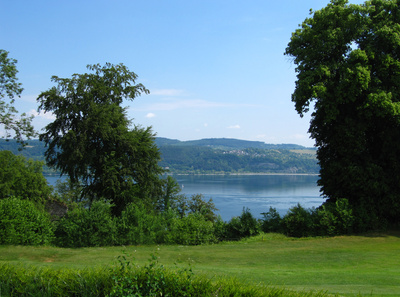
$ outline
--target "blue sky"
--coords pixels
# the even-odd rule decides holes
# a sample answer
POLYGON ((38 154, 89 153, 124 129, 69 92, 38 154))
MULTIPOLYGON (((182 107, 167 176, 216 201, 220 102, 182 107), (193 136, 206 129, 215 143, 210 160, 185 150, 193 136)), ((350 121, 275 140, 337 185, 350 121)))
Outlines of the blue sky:
MULTIPOLYGON (((78 0, 60 1, 2 0, 0 14, 0 48, 10 52, 9 56, 18 60, 19 79, 25 90, 16 104, 18 111, 37 114, 37 94, 52 87, 51 76, 69 77, 74 73, 85 73, 87 64, 122 63, 139 76, 138 82, 142 83, 152 92, 128 103, 128 115, 136 125, 151 126, 158 136, 182 140, 223 137, 262 141, 268 143, 294 143, 312 147, 314 143, 307 133, 310 117, 299 118, 291 101, 295 78, 295 68, 289 57, 283 55, 292 33, 308 15, 310 8, 316 10, 325 6, 329 1, 313 0, 249 1, 201 0, 148 0, 144 1, 126 0, 78 0)), ((52 120, 49 114, 40 114, 35 116, 34 125, 38 131, 52 120)), ((358 5, 364 1, 350 1, 358 5)))

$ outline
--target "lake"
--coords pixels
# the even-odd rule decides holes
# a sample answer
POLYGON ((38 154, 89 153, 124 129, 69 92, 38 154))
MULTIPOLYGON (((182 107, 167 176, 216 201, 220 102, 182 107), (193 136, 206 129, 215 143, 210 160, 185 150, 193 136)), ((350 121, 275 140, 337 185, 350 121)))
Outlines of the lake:
MULTIPOLYGON (((176 175, 175 177, 182 189, 182 193, 189 196, 193 194, 203 194, 206 199, 212 198, 215 205, 219 210, 218 212, 224 221, 228 221, 234 216, 239 216, 244 207, 249 208, 252 214, 258 218, 262 217, 261 213, 268 211, 270 206, 276 208, 279 213, 283 215, 292 207, 300 203, 304 208, 318 207, 326 200, 320 196, 320 189, 317 185, 318 176, 314 175, 176 175)), ((47 177, 50 184, 54 185, 58 177, 52 176, 47 177)))
POLYGON ((181 176, 174 176, 182 187, 182 193, 189 195, 200 193, 204 195, 207 199, 212 198, 223 220, 228 221, 231 217, 240 215, 244 207, 249 208, 252 214, 258 218, 262 217, 261 213, 268 211, 270 207, 274 207, 283 216, 289 209, 299 203, 305 208, 318 207, 326 200, 320 196, 320 189, 317 185, 318 176, 314 175, 215 175, 193 176, 181 176))

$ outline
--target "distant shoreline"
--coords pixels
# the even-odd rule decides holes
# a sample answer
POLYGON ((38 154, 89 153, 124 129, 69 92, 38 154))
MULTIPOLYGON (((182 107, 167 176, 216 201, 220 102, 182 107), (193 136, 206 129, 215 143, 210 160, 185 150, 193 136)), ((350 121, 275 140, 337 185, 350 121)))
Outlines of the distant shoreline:
POLYGON ((190 175, 197 176, 204 176, 219 175, 221 176, 225 175, 232 176, 245 176, 268 175, 287 175, 306 176, 317 176, 320 174, 316 173, 167 173, 167 175, 182 175, 186 176, 190 175))

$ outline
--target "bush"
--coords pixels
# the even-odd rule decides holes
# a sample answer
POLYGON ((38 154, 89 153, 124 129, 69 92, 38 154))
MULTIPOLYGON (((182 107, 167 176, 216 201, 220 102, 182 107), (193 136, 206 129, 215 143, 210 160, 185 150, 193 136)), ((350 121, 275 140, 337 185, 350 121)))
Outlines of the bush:
POLYGON ((147 244, 164 243, 165 241, 166 223, 167 211, 161 215, 157 215, 150 211, 150 212, 142 205, 138 205, 130 202, 121 214, 121 216, 117 218, 118 234, 118 244, 126 245, 141 244, 147 244))
POLYGON ((226 234, 225 238, 229 240, 238 240, 242 238, 247 237, 253 236, 259 234, 260 226, 257 220, 253 216, 248 208, 247 209, 243 208, 242 214, 238 217, 234 217, 227 223, 226 230, 226 234))
POLYGON ((352 232, 355 219, 351 208, 347 199, 339 199, 334 202, 327 202, 322 205, 318 210, 316 215, 318 216, 319 220, 319 224, 317 232, 321 235, 327 235, 332 236, 337 235, 348 234, 352 232))
POLYGON ((282 228, 283 221, 281 217, 275 208, 271 207, 270 207, 268 212, 264 213, 262 213, 263 217, 261 227, 262 231, 267 233, 272 232, 281 233, 283 230, 283 226, 282 228))
POLYGON ((214 233, 214 227, 212 222, 205 217, 198 213, 190 213, 186 216, 181 218, 177 217, 172 218, 170 223, 168 232, 166 236, 166 243, 171 244, 176 244, 195 245, 215 242, 216 240, 214 233))
POLYGON ((63 247, 79 247, 102 246, 109 246, 115 244, 116 228, 116 224, 113 217, 111 215, 111 204, 101 201, 97 201, 92 204, 90 210, 78 204, 73 210, 68 212, 67 216, 62 218, 59 222, 55 231, 56 239, 56 245, 63 247))
POLYGON ((53 238, 53 228, 48 214, 43 211, 38 209, 33 202, 12 197, 10 198, 0 200, 0 244, 17 245, 36 245, 49 244, 53 238))
POLYGON ((290 208, 287 214, 283 218, 283 223, 284 233, 289 236, 298 237, 305 237, 314 235, 315 230, 314 229, 314 220, 315 216, 313 210, 303 208, 299 203, 297 206, 290 208))

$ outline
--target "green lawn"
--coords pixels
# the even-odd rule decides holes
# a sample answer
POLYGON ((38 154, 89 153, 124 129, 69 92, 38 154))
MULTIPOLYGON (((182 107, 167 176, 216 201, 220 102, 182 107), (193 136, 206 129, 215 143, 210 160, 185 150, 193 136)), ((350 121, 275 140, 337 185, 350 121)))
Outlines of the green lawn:
POLYGON ((287 238, 281 235, 266 234, 242 242, 200 246, 140 246, 97 248, 65 249, 49 247, 28 247, 0 246, 0 261, 22 262, 28 264, 76 268, 115 264, 117 256, 127 253, 139 265, 147 263, 151 254, 157 255, 160 263, 169 266, 186 267, 190 265, 196 274, 205 273, 211 276, 218 275, 234 276, 247 281, 298 290, 321 290, 346 296, 355 296, 359 293, 363 296, 400 296, 400 233, 389 233, 366 236, 348 236, 329 238, 317 238, 295 239, 287 238))

